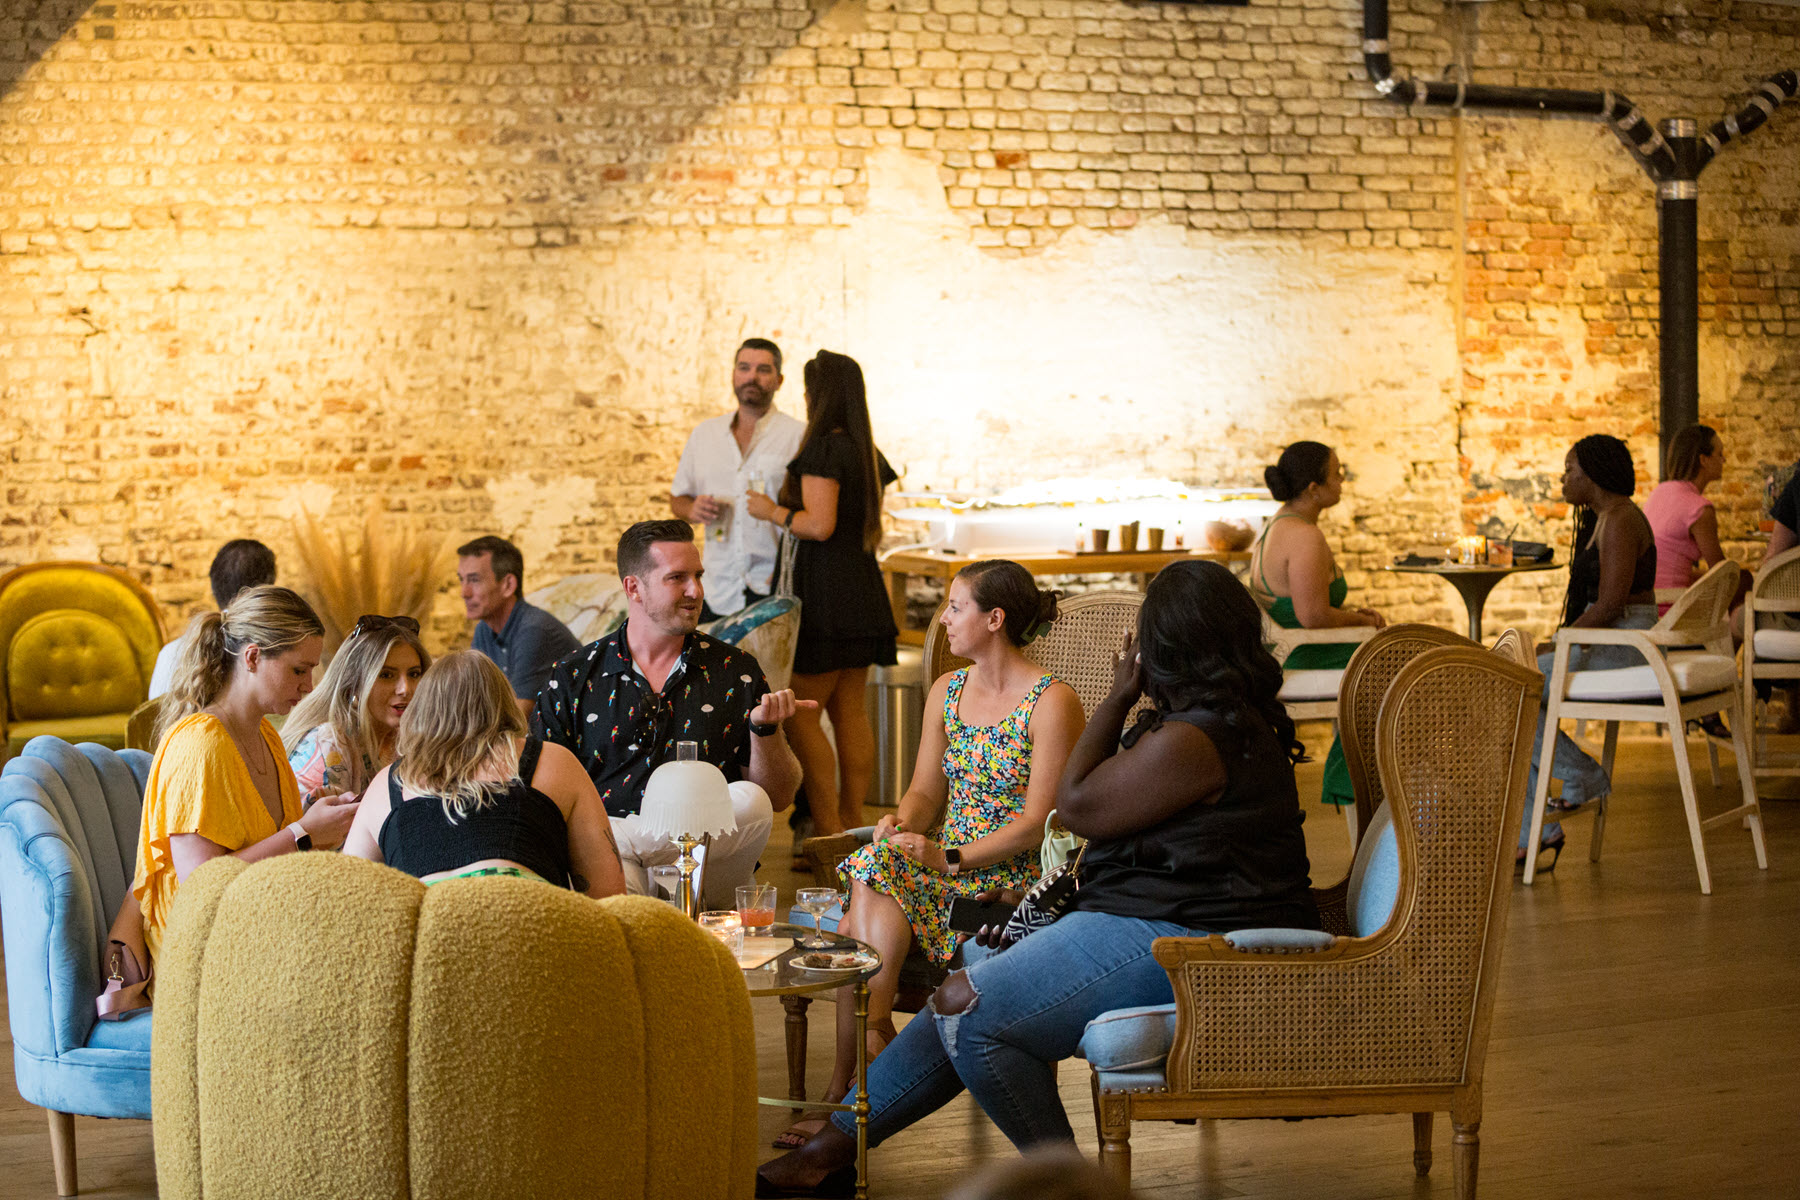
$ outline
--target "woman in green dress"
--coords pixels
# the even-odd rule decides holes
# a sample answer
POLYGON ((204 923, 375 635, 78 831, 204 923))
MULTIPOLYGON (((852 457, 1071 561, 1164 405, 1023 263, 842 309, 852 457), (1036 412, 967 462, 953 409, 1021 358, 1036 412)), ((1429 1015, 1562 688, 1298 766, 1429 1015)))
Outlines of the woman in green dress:
MULTIPOLYGON (((1320 514, 1340 501, 1344 476, 1337 453, 1323 444, 1302 440, 1286 447, 1276 464, 1265 468, 1265 483, 1282 506, 1265 525, 1255 545, 1249 574, 1252 594, 1276 624, 1284 628, 1323 629, 1385 625, 1383 617, 1372 609, 1346 609, 1347 585, 1317 524, 1320 514)), ((1282 664, 1284 671, 1344 669, 1359 643, 1309 644, 1297 646, 1282 664)), ((1355 802, 1340 744, 1335 738, 1325 762, 1322 801, 1339 807, 1355 802)))

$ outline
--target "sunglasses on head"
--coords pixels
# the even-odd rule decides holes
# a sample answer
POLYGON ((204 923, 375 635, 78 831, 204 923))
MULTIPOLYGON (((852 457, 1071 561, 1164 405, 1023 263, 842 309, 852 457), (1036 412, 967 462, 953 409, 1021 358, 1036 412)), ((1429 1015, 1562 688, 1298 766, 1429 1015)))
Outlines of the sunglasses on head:
POLYGON ((353 638, 365 634, 392 627, 396 627, 416 635, 420 632, 420 623, 412 617, 403 615, 390 617, 374 614, 365 614, 358 619, 349 636, 353 638))

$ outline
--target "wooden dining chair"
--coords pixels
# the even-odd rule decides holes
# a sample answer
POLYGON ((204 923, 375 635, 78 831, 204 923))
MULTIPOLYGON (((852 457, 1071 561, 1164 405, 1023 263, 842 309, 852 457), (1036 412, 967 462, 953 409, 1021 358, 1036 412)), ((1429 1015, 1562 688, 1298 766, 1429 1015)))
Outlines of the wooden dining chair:
MULTIPOLYGON (((1340 689, 1347 667, 1331 669, 1284 670, 1284 682, 1278 697, 1294 721, 1328 721, 1332 723, 1334 736, 1341 736, 1338 718, 1340 689)), ((1365 643, 1378 632, 1373 627, 1363 626, 1313 630, 1288 628, 1278 625, 1263 611, 1263 637, 1265 645, 1278 662, 1284 662, 1295 648, 1304 645, 1339 645, 1365 643)), ((1366 821, 1366 814, 1359 815, 1358 805, 1346 805, 1344 813, 1352 850, 1358 841, 1360 827, 1359 820, 1366 821)))
MULTIPOLYGON (((1620 721, 1630 720, 1667 724, 1701 890, 1710 895, 1711 883, 1703 830, 1728 822, 1743 822, 1750 828, 1758 869, 1766 869, 1767 857, 1727 617, 1741 568, 1728 559, 1706 572, 1650 630, 1564 627, 1555 634, 1555 647, 1527 846, 1537 846, 1546 815, 1557 722, 1568 717, 1606 722, 1601 766, 1611 777, 1620 721), (1701 819, 1684 731, 1686 720, 1716 713, 1728 716, 1741 785, 1742 803, 1712 817, 1701 819), (1644 666, 1598 670, 1570 670, 1571 650, 1583 645, 1622 645, 1636 648, 1646 661, 1644 666)), ((1607 813, 1607 797, 1592 801, 1595 813, 1589 861, 1599 861, 1607 813)), ((1523 882, 1534 883, 1536 854, 1527 854, 1523 882)))
POLYGON ((1777 752, 1769 745, 1774 728, 1757 714, 1757 686, 1778 680, 1792 686, 1800 683, 1800 630, 1790 623, 1800 616, 1800 546, 1775 556, 1757 572, 1744 607, 1745 627, 1742 674, 1742 715, 1749 724, 1754 778, 1800 776, 1800 751, 1777 752), (1788 617, 1786 629, 1770 618, 1788 617))

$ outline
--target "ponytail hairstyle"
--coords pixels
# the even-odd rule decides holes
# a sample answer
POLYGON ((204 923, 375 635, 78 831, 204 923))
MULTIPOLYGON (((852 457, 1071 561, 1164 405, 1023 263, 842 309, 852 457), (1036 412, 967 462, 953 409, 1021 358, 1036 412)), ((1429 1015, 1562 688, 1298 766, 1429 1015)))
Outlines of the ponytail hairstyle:
POLYGON ((401 723, 396 748, 399 757, 391 768, 403 785, 440 799, 447 818, 453 823, 490 804, 519 777, 519 750, 515 740, 528 732, 506 675, 487 656, 473 650, 452 653, 439 658, 424 674, 401 723))
POLYGON ((1665 461, 1663 476, 1665 480, 1693 481, 1700 474, 1702 458, 1711 454, 1719 436, 1712 427, 1702 424, 1695 424, 1682 429, 1671 440, 1665 461))
MULTIPOLYGON (((1573 446, 1573 453, 1584 474, 1601 490, 1628 498, 1636 491, 1635 469, 1628 446, 1621 439, 1605 434, 1594 434, 1582 438, 1573 446)), ((1594 537, 1599 514, 1588 506, 1576 506, 1575 529, 1570 561, 1570 574, 1562 622, 1566 626, 1580 617, 1598 586, 1599 563, 1582 561, 1580 557, 1594 537)))
POLYGON ((1009 560, 983 560, 967 565, 958 572, 956 578, 964 580, 976 605, 985 613, 999 608, 1004 614, 1003 630, 1012 647, 1022 647, 1045 633, 1057 617, 1060 593, 1038 588, 1033 577, 1022 565, 1009 560))
POLYGON ((222 695, 244 650, 254 644, 264 656, 279 656, 309 638, 323 636, 323 625, 311 606, 297 593, 285 587, 265 585, 242 590, 222 612, 202 614, 192 626, 171 686, 163 699, 155 728, 154 743, 160 746, 162 738, 180 721, 215 702, 222 695))
POLYGON ((1139 615, 1137 646, 1144 690, 1156 711, 1139 719, 1153 722, 1168 713, 1201 708, 1220 714, 1238 742, 1235 752, 1248 755, 1256 724, 1268 726, 1292 762, 1304 760, 1304 748, 1296 738, 1294 723, 1278 697, 1283 680, 1282 668, 1262 643, 1261 611, 1246 589, 1222 564, 1207 561, 1179 560, 1165 567, 1149 584, 1139 615))
POLYGON ((320 725, 329 726, 332 737, 347 763, 354 764, 353 771, 360 778, 362 758, 378 759, 377 742, 368 708, 368 698, 393 648, 401 643, 410 646, 417 655, 421 669, 429 669, 432 660, 417 633, 398 624, 385 623, 371 629, 357 631, 340 646, 316 688, 295 707, 283 724, 283 747, 290 756, 307 734, 320 725))
POLYGON ((1275 465, 1264 468, 1265 483, 1276 500, 1285 503, 1301 495, 1310 484, 1324 482, 1328 470, 1331 448, 1315 441, 1298 441, 1286 447, 1275 465))

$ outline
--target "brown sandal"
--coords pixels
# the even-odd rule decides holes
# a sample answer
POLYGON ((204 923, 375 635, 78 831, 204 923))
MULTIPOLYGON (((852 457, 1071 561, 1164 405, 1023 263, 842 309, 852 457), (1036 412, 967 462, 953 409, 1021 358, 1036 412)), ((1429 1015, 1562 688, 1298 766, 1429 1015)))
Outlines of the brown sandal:
POLYGON ((824 1128, 833 1113, 827 1110, 810 1110, 804 1114, 773 1140, 772 1146, 778 1149, 791 1150, 800 1148, 824 1128))

